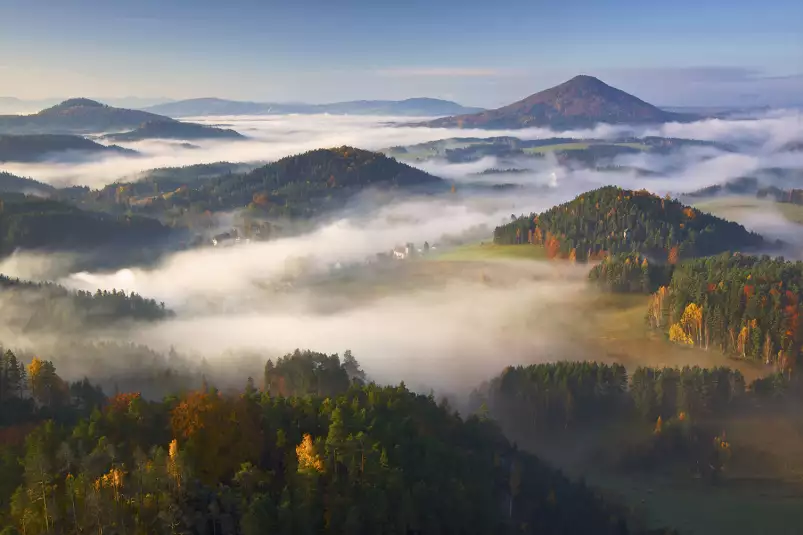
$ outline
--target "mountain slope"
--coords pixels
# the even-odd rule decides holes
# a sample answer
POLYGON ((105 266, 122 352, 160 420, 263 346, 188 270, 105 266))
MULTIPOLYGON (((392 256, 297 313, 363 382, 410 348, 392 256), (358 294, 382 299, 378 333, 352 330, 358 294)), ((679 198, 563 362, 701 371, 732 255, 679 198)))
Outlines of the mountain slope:
POLYGON ((6 172, 0 172, 0 193, 15 193, 32 194, 41 196, 45 196, 51 194, 56 191, 54 187, 48 184, 40 182, 31 178, 17 176, 6 172))
POLYGON ((225 129, 192 123, 181 122, 169 119, 148 121, 132 131, 105 135, 104 139, 117 142, 128 142, 149 139, 170 139, 187 140, 210 139, 245 139, 243 135, 231 129, 225 129))
POLYGON ((743 226, 684 205, 678 201, 659 197, 646 191, 634 191, 608 186, 582 194, 573 200, 539 214, 530 214, 496 228, 494 232, 494 243, 545 245, 550 256, 565 256, 583 260, 602 255, 637 252, 649 255, 654 259, 672 263, 682 258, 712 255, 729 250, 742 250, 768 245, 762 237, 746 230, 743 226))
POLYGON ((194 179, 189 176, 163 180, 114 184, 91 194, 92 200, 104 204, 104 209, 119 209, 121 205, 127 209, 160 216, 177 208, 186 209, 191 207, 193 212, 224 211, 246 207, 260 214, 294 218, 304 218, 341 208, 354 196, 369 189, 385 196, 392 196, 396 193, 448 191, 448 185, 441 179, 399 162, 382 154, 349 147, 320 149, 288 157, 244 173, 228 173, 201 179, 194 179), (181 185, 176 185, 185 178, 181 185))
POLYGON ((79 134, 128 130, 135 128, 145 122, 153 120, 163 120, 170 121, 171 119, 143 111, 111 107, 92 100, 81 98, 67 100, 55 106, 43 110, 35 114, 16 116, 0 116, 0 133, 15 134, 79 134))
POLYGON ((122 148, 114 145, 110 146, 102 145, 80 136, 52 134, 32 134, 30 135, 0 135, 0 162, 35 162, 57 157, 63 157, 86 156, 103 153, 113 154, 136 155, 136 151, 122 148))
POLYGON ((144 108, 148 111, 172 117, 184 117, 210 115, 256 115, 279 114, 318 114, 322 113, 356 115, 425 116, 438 116, 471 113, 478 112, 480 108, 469 108, 450 101, 428 98, 413 98, 400 101, 380 100, 372 100, 350 101, 326 104, 282 103, 275 103, 236 101, 214 98, 198 98, 167 103, 144 108))
POLYGON ((101 247, 133 247, 154 244, 168 237, 170 229, 153 219, 137 216, 116 216, 105 213, 86 211, 64 202, 6 193, 2 198, 2 210, 0 214, 0 254, 8 254, 18 249, 69 250, 89 250, 101 247))
POLYGON ((501 108, 473 114, 449 117, 427 122, 424 126, 437 127, 486 128, 501 129, 505 128, 546 127, 566 129, 592 126, 597 123, 639 124, 689 120, 692 116, 666 112, 631 95, 608 85, 591 76, 579 75, 562 84, 532 95, 522 100, 501 108))

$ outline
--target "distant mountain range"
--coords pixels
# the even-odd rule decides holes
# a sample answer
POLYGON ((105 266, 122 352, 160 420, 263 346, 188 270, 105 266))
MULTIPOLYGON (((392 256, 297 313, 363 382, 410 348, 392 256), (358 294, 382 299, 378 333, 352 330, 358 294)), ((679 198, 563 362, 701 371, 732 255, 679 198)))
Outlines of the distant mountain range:
POLYGON ((106 133, 123 134, 116 138, 117 141, 132 141, 155 138, 178 139, 239 138, 244 137, 235 131, 189 123, 179 122, 172 118, 144 111, 113 107, 85 98, 76 98, 67 100, 34 114, 26 115, 0 115, 0 134, 19 135, 47 134, 76 135, 106 133))
POLYGON ((504 107, 472 114, 459 115, 438 119, 420 124, 430 127, 505 129, 532 127, 548 127, 556 129, 585 128, 600 123, 625 124, 644 124, 694 120, 698 116, 664 111, 625 92, 610 86, 591 76, 579 75, 562 84, 532 95, 524 99, 504 107))
MULTIPOLYGON (((0 115, 5 114, 28 114, 35 113, 40 110, 57 105, 68 98, 24 99, 0 96, 0 115)), ((132 109, 140 109, 162 103, 172 101, 171 99, 161 98, 137 97, 132 96, 128 97, 106 97, 102 98, 88 97, 92 100, 99 101, 111 106, 132 109)))
POLYGON ((267 115, 290 114, 322 114, 412 116, 428 117, 474 113, 482 109, 466 107, 451 101, 429 98, 413 98, 399 101, 385 100, 365 100, 323 104, 285 103, 272 103, 237 101, 214 98, 198 98, 161 104, 145 108, 146 111, 172 117, 183 117, 213 115, 267 115))
POLYGON ((114 145, 108 146, 100 144, 80 136, 57 134, 33 134, 31 135, 0 135, 0 163, 7 162, 36 162, 56 158, 75 157, 80 158, 101 153, 113 154, 136 156, 137 152, 114 145))
POLYGON ((179 122, 169 119, 149 121, 144 123, 132 131, 105 135, 104 139, 116 142, 129 142, 150 139, 174 139, 185 140, 208 139, 245 139, 243 135, 231 129, 225 129, 192 123, 179 122))

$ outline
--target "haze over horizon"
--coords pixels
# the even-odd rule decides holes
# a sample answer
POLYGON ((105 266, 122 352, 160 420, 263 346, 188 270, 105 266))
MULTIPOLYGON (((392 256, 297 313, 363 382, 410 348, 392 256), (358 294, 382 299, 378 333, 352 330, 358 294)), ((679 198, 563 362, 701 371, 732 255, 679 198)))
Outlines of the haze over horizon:
POLYGON ((353 1, 334 9, 317 1, 278 8, 249 0, 223 5, 209 1, 138 2, 135 6, 80 0, 68 6, 12 0, 0 6, 0 48, 14 52, 0 59, 0 95, 29 99, 98 95, 102 98, 178 99, 208 97, 260 101, 321 103, 362 99, 401 99, 424 96, 452 100, 468 106, 497 107, 557 84, 577 74, 589 74, 655 104, 665 106, 765 105, 776 106, 800 105, 803 88, 803 38, 799 29, 803 6, 790 0, 773 0, 758 12, 748 2, 715 0, 703 6, 686 0, 665 6, 627 0, 610 7, 585 0, 558 5, 538 5, 516 0, 491 5, 444 0, 425 6, 426 17, 413 5, 398 7, 353 1))

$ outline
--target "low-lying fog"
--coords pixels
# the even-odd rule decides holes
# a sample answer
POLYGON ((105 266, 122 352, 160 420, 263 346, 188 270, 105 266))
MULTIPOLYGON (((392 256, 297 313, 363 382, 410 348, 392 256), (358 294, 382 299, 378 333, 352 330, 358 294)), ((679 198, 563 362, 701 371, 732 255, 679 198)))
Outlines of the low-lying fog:
MULTIPOLYGON (((750 119, 731 120, 714 119, 685 124, 675 123, 653 126, 600 125, 592 129, 556 132, 545 128, 514 130, 442 129, 406 126, 410 118, 316 115, 204 117, 186 118, 190 121, 236 129, 250 138, 243 141, 191 140, 197 148, 189 148, 176 141, 154 140, 119 144, 141 152, 139 157, 113 155, 79 163, 4 164, 4 170, 60 186, 77 184, 98 187, 152 168, 219 162, 269 161, 312 149, 348 145, 371 150, 456 137, 514 136, 523 139, 543 139, 553 137, 612 139, 628 136, 667 136, 720 142, 733 146, 737 154, 714 149, 698 149, 667 157, 650 154, 620 159, 612 164, 631 165, 667 174, 670 179, 680 178, 694 187, 714 183, 714 179, 727 179, 768 166, 802 167, 800 154, 777 154, 778 150, 786 144, 803 138, 803 120, 799 111, 777 111, 750 119)), ((437 165, 424 164, 425 170, 458 178, 462 173, 459 168, 453 171, 437 165)), ((494 159, 488 159, 486 169, 494 166, 494 159)), ((606 172, 599 182, 612 180, 606 172)), ((554 167, 554 162, 547 161, 544 165, 554 167)), ((684 191, 680 186, 672 191, 684 191)))
MULTIPOLYGON (((261 243, 177 252, 150 269, 135 266, 114 272, 70 272, 70 257, 13 256, 0 264, 0 271, 24 278, 51 279, 74 289, 124 289, 163 301, 178 314, 174 319, 105 334, 110 338, 135 341, 165 351, 172 347, 224 364, 231 352, 248 351, 274 357, 299 347, 328 352, 352 350, 372 379, 451 390, 473 386, 511 364, 584 356, 570 342, 572 328, 579 324, 575 304, 586 296, 586 266, 521 261, 445 262, 426 260, 367 266, 365 261, 406 242, 444 244, 447 236, 463 236, 467 240, 491 240, 493 228, 511 215, 543 210, 589 189, 609 184, 648 189, 659 194, 689 191, 772 167, 803 169, 802 153, 777 152, 786 142, 803 139, 803 124, 798 113, 773 114, 742 121, 713 120, 648 128, 601 126, 593 130, 555 133, 542 129, 498 132, 390 126, 388 118, 320 116, 238 117, 194 118, 201 123, 225 125, 251 137, 248 142, 198 143, 200 150, 156 141, 128 144, 145 155, 137 159, 113 158, 77 165, 6 165, 5 170, 58 184, 75 183, 97 186, 148 168, 220 161, 270 160, 309 149, 345 145, 374 149, 454 137, 513 135, 525 139, 556 137, 616 138, 625 135, 659 135, 727 142, 734 151, 693 147, 667 155, 639 154, 616 158, 611 164, 641 168, 655 173, 645 176, 630 171, 598 171, 561 166, 554 157, 516 162, 530 170, 522 174, 476 175, 501 164, 495 157, 466 164, 432 161, 415 163, 425 170, 458 183, 458 191, 440 198, 410 200, 379 208, 366 201, 360 216, 342 214, 304 234, 261 243), (460 182, 514 183, 525 187, 493 193, 459 187, 460 182)), ((802 228, 771 212, 751 214, 748 226, 788 241, 802 228)), ((35 349, 36 339, 3 340, 5 345, 23 344, 35 349)))

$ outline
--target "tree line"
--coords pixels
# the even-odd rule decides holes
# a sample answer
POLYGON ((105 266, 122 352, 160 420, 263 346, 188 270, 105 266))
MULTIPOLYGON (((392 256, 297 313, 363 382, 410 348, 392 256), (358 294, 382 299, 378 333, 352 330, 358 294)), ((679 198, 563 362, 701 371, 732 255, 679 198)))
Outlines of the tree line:
POLYGON ((59 330, 79 327, 92 327, 105 326, 112 322, 127 319, 143 321, 156 321, 172 316, 173 312, 165 307, 164 303, 140 295, 134 292, 128 293, 122 290, 98 290, 94 293, 80 290, 74 291, 57 284, 49 282, 32 282, 0 275, 0 294, 9 305, 17 307, 14 316, 9 321, 16 323, 24 330, 49 329, 59 330))

